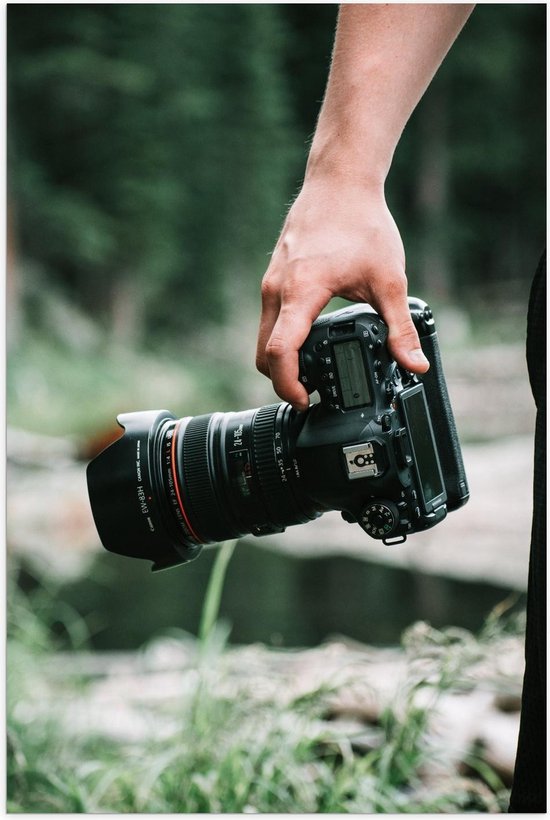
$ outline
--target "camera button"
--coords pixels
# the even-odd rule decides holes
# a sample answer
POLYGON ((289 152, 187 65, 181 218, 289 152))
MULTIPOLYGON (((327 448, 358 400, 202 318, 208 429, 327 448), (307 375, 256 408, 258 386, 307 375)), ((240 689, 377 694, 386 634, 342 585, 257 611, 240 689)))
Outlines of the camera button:
POLYGON ((399 462, 402 466, 407 467, 412 463, 412 458, 408 450, 407 434, 404 428, 402 428, 396 432, 394 439, 394 443, 396 456, 399 462))

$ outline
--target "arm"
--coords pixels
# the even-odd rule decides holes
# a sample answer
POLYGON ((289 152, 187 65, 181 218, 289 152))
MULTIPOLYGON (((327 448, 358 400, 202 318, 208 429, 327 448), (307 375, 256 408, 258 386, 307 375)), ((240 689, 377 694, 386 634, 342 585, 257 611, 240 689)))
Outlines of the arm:
POLYGON ((257 353, 257 368, 272 379, 277 394, 303 411, 308 405, 308 393, 298 381, 298 351, 319 313, 335 295, 372 304, 389 325, 389 350, 400 365, 417 373, 429 369, 408 311, 404 250, 399 232, 384 200, 384 185, 398 140, 409 117, 474 6, 459 4, 342 4, 339 14, 332 63, 325 95, 306 168, 303 186, 287 217, 262 284, 262 306, 257 353))

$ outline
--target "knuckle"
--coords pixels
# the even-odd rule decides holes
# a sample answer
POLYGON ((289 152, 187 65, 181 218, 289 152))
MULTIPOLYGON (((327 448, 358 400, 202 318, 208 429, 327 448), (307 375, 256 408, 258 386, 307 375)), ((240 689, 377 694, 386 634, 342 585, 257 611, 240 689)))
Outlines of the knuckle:
POLYGON ((393 301, 398 301, 406 298, 408 285, 406 276, 404 272, 398 271, 392 275, 392 277, 387 280, 385 284, 385 293, 386 299, 393 301))
POLYGON ((273 276, 266 274, 262 280, 261 289, 261 294, 264 304, 271 304, 278 301, 280 289, 278 285, 274 280, 273 276))
POLYGON ((273 361, 280 361, 287 354, 287 346, 284 340, 280 337, 276 336, 272 336, 269 340, 266 346, 266 354, 268 358, 273 361))
POLYGON ((408 281, 404 270, 393 267, 391 273, 383 276, 377 276, 372 278, 370 284, 370 291, 378 307, 384 312, 384 307, 389 312, 395 315, 400 312, 408 314, 407 291, 408 293, 408 281))

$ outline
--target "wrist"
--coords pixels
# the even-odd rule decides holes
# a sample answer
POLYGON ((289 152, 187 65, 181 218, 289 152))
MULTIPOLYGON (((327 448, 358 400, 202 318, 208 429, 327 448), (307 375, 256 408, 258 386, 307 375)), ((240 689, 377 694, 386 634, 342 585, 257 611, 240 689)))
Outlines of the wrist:
POLYGON ((352 106, 347 112, 340 110, 336 116, 325 104, 323 108, 311 147, 306 168, 306 179, 328 177, 361 185, 369 189, 383 190, 393 157, 395 142, 389 138, 388 129, 381 127, 377 129, 374 117, 368 122, 364 122, 364 113, 359 106, 352 106))
POLYGON ((333 185, 342 185, 362 188, 369 192, 383 193, 386 179, 389 169, 390 163, 369 156, 367 148, 359 145, 353 146, 346 146, 337 140, 333 142, 329 140, 322 144, 312 145, 307 162, 304 180, 304 184, 309 184, 329 182, 333 185))

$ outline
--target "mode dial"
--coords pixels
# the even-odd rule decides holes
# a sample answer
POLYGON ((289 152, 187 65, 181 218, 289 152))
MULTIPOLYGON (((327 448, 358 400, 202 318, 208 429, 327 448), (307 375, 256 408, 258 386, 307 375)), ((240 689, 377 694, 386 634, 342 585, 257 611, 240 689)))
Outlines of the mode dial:
POLYGON ((384 500, 380 502, 373 502, 366 506, 362 512, 359 522, 365 531, 372 537, 376 539, 383 539, 389 537, 394 530, 398 522, 399 518, 397 507, 393 502, 384 500))

